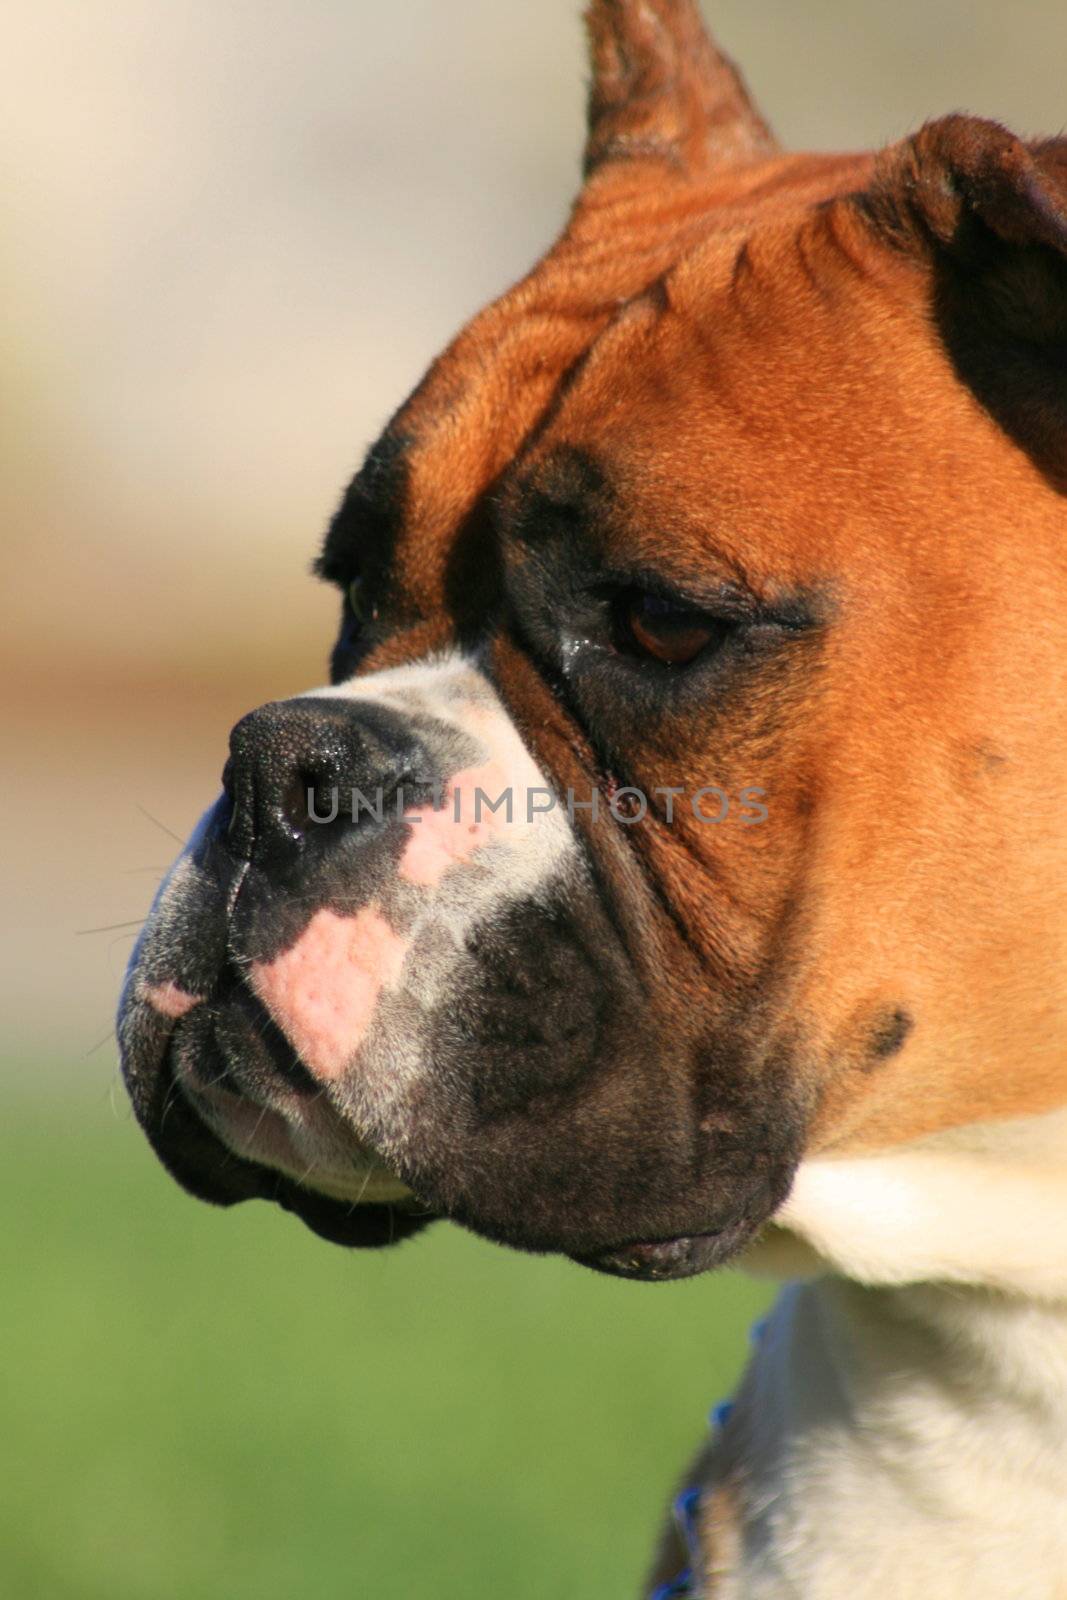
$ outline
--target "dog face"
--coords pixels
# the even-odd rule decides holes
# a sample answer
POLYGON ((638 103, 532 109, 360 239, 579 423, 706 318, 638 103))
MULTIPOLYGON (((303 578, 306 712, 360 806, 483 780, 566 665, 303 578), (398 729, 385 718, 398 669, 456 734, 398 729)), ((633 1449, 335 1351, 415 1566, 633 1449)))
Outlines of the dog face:
POLYGON ((222 791, 164 884, 130 966, 119 1026, 135 1110, 164 1162, 192 1192, 221 1203, 267 1195, 340 1243, 385 1244, 444 1214, 497 1240, 640 1277, 682 1276, 728 1258, 775 1212, 804 1153, 875 1148, 965 1121, 1042 1109, 1067 1099, 1062 968, 1067 906, 1058 808, 1067 795, 1056 689, 1067 673, 1062 372, 1067 336, 1063 146, 1028 150, 993 125, 949 118, 881 159, 781 157, 686 3, 594 5, 588 179, 563 237, 531 275, 460 334, 370 452, 331 526, 319 570, 344 596, 330 686, 253 711, 234 728, 222 791))

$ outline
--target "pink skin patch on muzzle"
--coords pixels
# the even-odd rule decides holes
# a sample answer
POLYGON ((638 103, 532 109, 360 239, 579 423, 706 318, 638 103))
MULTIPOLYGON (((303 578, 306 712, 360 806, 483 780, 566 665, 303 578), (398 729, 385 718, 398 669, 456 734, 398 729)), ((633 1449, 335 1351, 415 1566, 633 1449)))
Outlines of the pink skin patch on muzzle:
MULTIPOLYGON (((506 805, 495 811, 489 809, 489 803, 495 804, 508 791, 509 781, 503 764, 492 761, 462 771, 452 778, 441 808, 419 807, 405 813, 411 831, 398 865, 399 876, 404 880, 422 887, 436 887, 449 869, 469 860, 478 849, 501 835, 509 825, 506 805)), ((512 815, 514 819, 515 793, 512 779, 512 815)))
POLYGON ((163 984, 145 985, 142 991, 143 999, 156 1011, 171 1020, 178 1020, 187 1014, 192 1008, 201 1003, 203 997, 189 993, 172 981, 163 984))
POLYGON ((396 985, 411 940, 397 934, 378 909, 364 906, 354 917, 344 917, 326 909, 318 910, 296 942, 269 963, 252 962, 249 975, 252 988, 271 1013, 310 1072, 320 1079, 335 1080, 343 1074, 366 1034, 382 991, 396 985))

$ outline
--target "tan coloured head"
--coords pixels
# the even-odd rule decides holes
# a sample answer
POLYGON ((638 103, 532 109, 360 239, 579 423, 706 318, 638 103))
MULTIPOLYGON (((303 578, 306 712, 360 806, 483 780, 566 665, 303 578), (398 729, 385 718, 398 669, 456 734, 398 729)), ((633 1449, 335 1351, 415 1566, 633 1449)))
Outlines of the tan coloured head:
POLYGON ((594 67, 585 181, 561 240, 519 285, 478 316, 435 363, 369 454, 332 524, 319 568, 345 598, 330 687, 255 711, 235 729, 224 793, 175 869, 130 968, 122 1022, 125 1066, 136 1108, 163 1159, 194 1192, 222 1201, 267 1194, 345 1243, 384 1243, 440 1213, 521 1248, 554 1249, 632 1276, 677 1276, 726 1259, 776 1210, 805 1154, 876 1150, 960 1124, 1045 1110, 1067 1103, 1067 742, 1062 738, 1067 670, 1067 143, 1024 144, 993 123, 951 116, 875 158, 782 155, 687 0, 595 0, 589 18, 594 67), (384 814, 345 815, 352 789, 385 792, 384 814), (473 812, 478 788, 512 807, 473 812))

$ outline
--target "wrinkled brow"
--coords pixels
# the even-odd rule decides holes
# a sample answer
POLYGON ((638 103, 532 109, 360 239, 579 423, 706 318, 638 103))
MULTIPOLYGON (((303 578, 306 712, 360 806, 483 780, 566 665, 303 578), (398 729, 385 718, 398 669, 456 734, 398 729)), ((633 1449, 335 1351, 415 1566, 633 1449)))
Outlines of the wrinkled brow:
POLYGON ((564 522, 577 525, 591 521, 606 510, 614 498, 607 472, 593 453, 574 446, 560 445, 532 465, 520 461, 505 475, 493 500, 493 519, 499 532, 527 542, 536 541, 538 532, 548 524, 557 526, 564 522))

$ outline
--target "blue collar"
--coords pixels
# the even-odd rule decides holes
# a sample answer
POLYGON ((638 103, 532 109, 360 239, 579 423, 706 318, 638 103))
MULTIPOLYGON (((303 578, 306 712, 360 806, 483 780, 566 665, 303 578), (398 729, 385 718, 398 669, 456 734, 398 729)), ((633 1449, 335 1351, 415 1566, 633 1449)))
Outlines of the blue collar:
MULTIPOLYGON (((699 1558, 699 1535, 697 1519, 703 1491, 697 1484, 684 1489, 676 1498, 673 1505, 673 1516, 678 1533, 687 1551, 688 1563, 674 1578, 658 1585, 648 1600, 684 1600, 697 1594, 694 1584, 694 1570, 699 1558)), ((718 1433, 725 1425, 733 1409, 733 1402, 728 1400, 717 1404, 710 1415, 709 1422, 712 1429, 718 1433)))
MULTIPOLYGON (((698 1484, 684 1489, 676 1498, 673 1505, 673 1514, 676 1528, 687 1552, 688 1562, 675 1577, 658 1585, 649 1596, 649 1600, 696 1600, 695 1571, 699 1561, 700 1545, 697 1521, 703 1490, 698 1484)), ((725 1426, 733 1410, 733 1401, 725 1400, 715 1405, 709 1416, 709 1427, 713 1434, 718 1434, 725 1426)), ((764 1316, 753 1325, 749 1335, 752 1346, 758 1346, 766 1330, 767 1320, 764 1316)))

